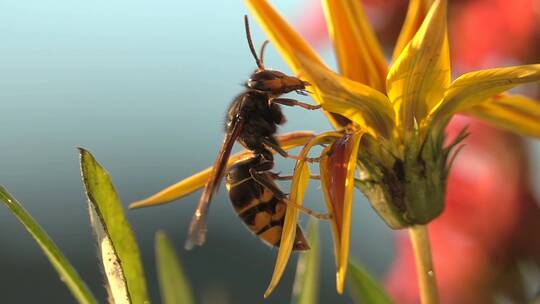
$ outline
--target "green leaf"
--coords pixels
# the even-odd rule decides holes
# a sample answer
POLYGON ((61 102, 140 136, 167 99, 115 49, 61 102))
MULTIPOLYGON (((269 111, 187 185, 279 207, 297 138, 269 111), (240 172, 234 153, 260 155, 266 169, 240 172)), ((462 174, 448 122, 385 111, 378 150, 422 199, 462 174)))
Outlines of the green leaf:
POLYGON ((380 284, 370 276, 368 272, 357 263, 349 261, 349 267, 348 278, 350 294, 356 303, 383 304, 391 304, 392 302, 389 296, 380 284))
POLYGON ((124 214, 121 203, 112 184, 111 179, 108 174, 88 151, 79 147, 82 178, 89 204, 89 210, 92 227, 95 233, 102 262, 107 279, 109 293, 116 303, 149 303, 146 285, 138 247, 132 230, 124 214))
POLYGON ((194 303, 193 297, 189 283, 183 271, 178 257, 175 252, 174 246, 167 236, 164 231, 157 231, 155 238, 155 247, 157 271, 162 303, 167 304, 190 304, 194 303))
POLYGON ((319 284, 319 263, 320 259, 319 250, 318 227, 315 220, 311 220, 309 224, 308 233, 307 237, 311 248, 309 251, 300 253, 296 270, 296 274, 293 289, 293 299, 292 303, 299 304, 312 304, 317 303, 319 284))
POLYGON ((61 280, 65 283, 73 295, 79 303, 98 303, 94 296, 80 276, 60 250, 48 235, 33 218, 22 206, 19 202, 8 193, 6 189, 0 186, 0 199, 17 218, 39 245, 49 260, 60 276, 61 280))

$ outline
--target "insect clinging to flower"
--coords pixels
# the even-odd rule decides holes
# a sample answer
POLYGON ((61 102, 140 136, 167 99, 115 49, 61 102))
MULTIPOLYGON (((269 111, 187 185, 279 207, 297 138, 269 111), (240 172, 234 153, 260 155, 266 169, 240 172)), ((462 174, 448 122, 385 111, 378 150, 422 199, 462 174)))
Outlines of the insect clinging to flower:
MULTIPOLYGON (((291 99, 279 97, 283 94, 295 91, 304 95, 307 83, 296 77, 287 75, 282 72, 266 69, 263 62, 264 49, 268 42, 263 43, 259 56, 255 50, 251 38, 247 16, 245 16, 245 28, 249 47, 258 67, 246 83, 246 89, 234 99, 229 108, 226 116, 225 137, 214 164, 211 175, 208 179, 191 222, 185 248, 190 249, 195 245, 202 245, 205 239, 208 211, 213 196, 218 189, 222 178, 227 175, 226 183, 231 201, 237 213, 250 230, 267 243, 273 246, 279 246, 287 201, 287 197, 272 180, 281 177, 271 171, 274 166, 273 151, 285 157, 295 157, 288 154, 280 145, 276 138, 277 126, 287 121, 279 105, 298 106, 312 110, 320 108, 291 99), (235 142, 238 142, 253 154, 251 158, 240 161, 227 170, 226 166, 235 142)), ((294 250, 305 250, 309 247, 302 232, 299 228, 295 240, 294 250)))

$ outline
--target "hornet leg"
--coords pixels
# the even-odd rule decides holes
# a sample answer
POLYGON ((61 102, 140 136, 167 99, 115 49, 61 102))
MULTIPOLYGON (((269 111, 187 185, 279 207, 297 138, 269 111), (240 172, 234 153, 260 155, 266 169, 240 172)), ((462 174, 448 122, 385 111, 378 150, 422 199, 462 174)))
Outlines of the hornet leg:
POLYGON ((301 102, 297 100, 286 98, 273 98, 269 100, 269 104, 274 103, 275 103, 287 106, 299 106, 305 109, 312 110, 316 110, 322 107, 320 106, 322 105, 313 105, 301 102))
MULTIPOLYGON (((262 138, 262 143, 267 147, 279 154, 283 157, 297 160, 301 160, 304 159, 296 155, 292 155, 290 154, 286 151, 281 148, 278 144, 273 141, 268 139, 269 138, 262 138)), ((323 156, 319 157, 313 158, 305 158, 304 160, 310 163, 319 162, 322 158, 323 156)))
MULTIPOLYGON (((258 172, 252 168, 250 169, 250 173, 253 179, 262 186, 271 191, 274 196, 283 201, 287 204, 291 204, 287 197, 277 186, 267 174, 267 172, 258 172)), ((304 207, 296 205, 293 205, 297 208, 304 213, 321 220, 327 220, 332 218, 331 214, 324 213, 320 213, 304 207)))
MULTIPOLYGON (((291 175, 282 176, 279 172, 267 172, 273 180, 292 180, 293 176, 291 175)), ((316 180, 320 180, 320 176, 318 175, 311 175, 310 178, 316 180)))

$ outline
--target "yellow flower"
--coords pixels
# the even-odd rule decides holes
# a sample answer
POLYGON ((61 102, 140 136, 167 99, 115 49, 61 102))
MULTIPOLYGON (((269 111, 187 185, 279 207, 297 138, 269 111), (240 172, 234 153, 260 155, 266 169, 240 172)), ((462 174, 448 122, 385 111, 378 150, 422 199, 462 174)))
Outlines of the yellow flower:
MULTIPOLYGON (((501 94, 517 85, 540 80, 540 65, 527 65, 466 73, 451 83, 446 20, 446 1, 411 0, 405 22, 393 53, 393 64, 388 67, 384 54, 358 0, 323 0, 329 30, 338 62, 339 74, 330 70, 308 45, 265 0, 245 0, 248 6, 273 43, 295 73, 312 84, 313 98, 322 106, 330 122, 337 131, 327 132, 318 135, 302 132, 282 136, 280 143, 284 149, 304 145, 300 155, 307 156, 313 146, 326 143, 320 165, 321 183, 327 207, 333 217, 331 222, 337 268, 337 291, 342 294, 348 262, 349 240, 354 186, 358 187, 368 198, 373 207, 390 227, 395 229, 428 222, 440 214, 443 208, 445 183, 449 168, 448 159, 452 149, 463 136, 450 146, 444 148, 444 127, 453 114, 464 113, 492 122, 497 126, 540 138, 540 103, 523 96, 501 94)), ((295 168, 280 246, 274 272, 265 297, 271 293, 281 277, 292 250, 299 210, 310 176, 308 164, 300 159, 295 168)), ((208 168, 144 200, 131 204, 132 208, 162 204, 194 192, 205 184, 212 169, 208 168)), ((241 152, 230 157, 229 164, 247 156, 249 152, 241 152)))
MULTIPOLYGON (((324 150, 332 152, 320 162, 321 180, 328 208, 333 215, 332 223, 337 267, 337 289, 340 294, 343 290, 347 263, 353 184, 357 185, 388 225, 395 229, 429 222, 443 211, 445 181, 449 170, 448 159, 452 150, 466 134, 464 133, 451 145, 444 147, 444 127, 454 114, 463 113, 487 120, 498 126, 532 136, 540 137, 540 103, 523 96, 501 94, 517 85, 540 80, 540 64, 482 70, 465 74, 451 82, 451 74, 446 19, 447 1, 411 0, 405 22, 393 53, 393 62, 389 68, 382 50, 358 0, 323 0, 327 23, 337 59, 339 74, 331 71, 308 45, 265 0, 246 0, 247 5, 273 43, 295 73, 312 84, 313 97, 328 114, 329 120, 336 129, 344 130, 344 137, 332 136, 334 142, 324 150), (359 178, 353 176, 358 166, 359 178)), ((280 278, 291 251, 282 241, 293 238, 298 213, 292 205, 286 212, 291 219, 289 229, 284 229, 273 278, 265 296, 271 292, 280 278)), ((291 190, 292 195, 298 194, 293 202, 300 205, 308 176, 305 163, 299 161, 296 167, 291 190)), ((309 151, 309 145, 302 150, 305 156, 309 151)), ((317 138, 323 139, 329 136, 324 133, 317 138)))

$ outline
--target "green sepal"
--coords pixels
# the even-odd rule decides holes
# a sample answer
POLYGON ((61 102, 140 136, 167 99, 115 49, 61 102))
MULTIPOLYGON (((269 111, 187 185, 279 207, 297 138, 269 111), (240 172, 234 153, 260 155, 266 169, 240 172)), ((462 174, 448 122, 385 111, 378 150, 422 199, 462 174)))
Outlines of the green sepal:
POLYGON ((393 151, 389 142, 381 142, 366 134, 362 140, 359 151, 357 164, 360 174, 360 178, 355 181, 355 185, 368 199, 372 207, 389 227, 393 229, 398 229, 406 227, 411 224, 402 216, 405 209, 401 199, 403 196, 402 175, 400 169, 400 161, 396 156, 397 151, 393 151))
POLYGON ((360 189, 368 199, 372 207, 391 229, 399 229, 414 225, 427 224, 441 214, 443 210, 447 177, 454 158, 459 150, 459 143, 468 135, 465 128, 452 143, 445 147, 444 144, 445 140, 444 127, 439 126, 422 135, 416 129, 412 132, 407 133, 399 146, 392 141, 382 141, 368 135, 364 136, 358 156, 358 166, 360 170, 360 178, 356 180, 356 187, 360 189))

